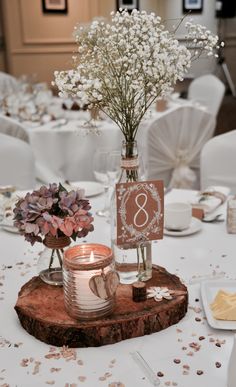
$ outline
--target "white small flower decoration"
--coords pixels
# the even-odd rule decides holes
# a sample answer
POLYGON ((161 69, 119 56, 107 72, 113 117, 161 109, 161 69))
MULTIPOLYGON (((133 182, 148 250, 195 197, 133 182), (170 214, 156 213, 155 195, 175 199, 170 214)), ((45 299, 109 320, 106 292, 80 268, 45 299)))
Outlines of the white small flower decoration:
POLYGON ((173 298, 170 293, 173 293, 166 287, 151 287, 147 289, 147 298, 154 298, 155 301, 160 302, 163 298, 169 300, 170 300, 173 298))

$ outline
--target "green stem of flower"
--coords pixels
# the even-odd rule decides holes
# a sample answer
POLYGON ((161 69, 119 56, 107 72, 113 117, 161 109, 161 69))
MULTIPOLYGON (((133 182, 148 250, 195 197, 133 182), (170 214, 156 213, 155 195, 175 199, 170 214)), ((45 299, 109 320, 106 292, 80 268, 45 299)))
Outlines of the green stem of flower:
POLYGON ((51 256, 50 255, 49 269, 50 270, 54 260, 54 257, 55 249, 52 249, 51 256))

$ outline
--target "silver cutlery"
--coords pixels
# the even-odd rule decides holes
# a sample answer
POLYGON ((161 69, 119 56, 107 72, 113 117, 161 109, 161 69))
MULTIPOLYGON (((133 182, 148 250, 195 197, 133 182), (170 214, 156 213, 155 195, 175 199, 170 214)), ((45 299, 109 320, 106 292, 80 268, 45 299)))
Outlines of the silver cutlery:
POLYGON ((222 218, 222 214, 217 214, 219 215, 211 216, 212 217, 208 216, 203 218, 202 221, 202 222, 209 223, 215 223, 224 222, 224 218, 222 218))
POLYGON ((133 359, 136 363, 143 371, 153 386, 159 386, 160 384, 160 380, 155 373, 148 364, 141 354, 137 351, 130 353, 133 359))
POLYGON ((198 276, 190 279, 188 282, 189 285, 196 284, 201 284, 201 282, 211 280, 215 280, 220 279, 225 277, 225 273, 223 271, 222 273, 218 273, 206 275, 198 276))

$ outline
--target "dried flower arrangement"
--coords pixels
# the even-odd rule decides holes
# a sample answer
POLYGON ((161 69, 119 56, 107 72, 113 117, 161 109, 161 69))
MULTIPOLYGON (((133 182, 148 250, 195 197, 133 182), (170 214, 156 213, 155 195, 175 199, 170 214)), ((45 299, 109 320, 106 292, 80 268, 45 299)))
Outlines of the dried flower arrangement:
POLYGON ((49 187, 43 186, 39 189, 27 194, 16 203, 14 210, 14 226, 18 228, 20 234, 24 235, 26 240, 30 242, 32 245, 36 242, 43 242, 43 237, 50 235, 55 237, 66 236, 74 239, 86 236, 89 232, 93 231, 93 218, 89 212, 91 207, 89 201, 84 198, 84 190, 73 190, 68 192, 62 185, 53 183, 49 187))

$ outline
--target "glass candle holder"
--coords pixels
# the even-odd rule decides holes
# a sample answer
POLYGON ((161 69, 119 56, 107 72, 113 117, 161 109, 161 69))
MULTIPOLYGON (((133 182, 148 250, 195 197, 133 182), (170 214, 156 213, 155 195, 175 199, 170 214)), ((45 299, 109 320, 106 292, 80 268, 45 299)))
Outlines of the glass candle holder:
POLYGON ((227 232, 232 234, 236 234, 236 196, 235 196, 231 198, 230 198, 227 203, 227 232))
POLYGON ((112 251, 109 247, 99 244, 82 244, 68 248, 64 254, 63 265, 63 282, 65 306, 68 314, 75 319, 88 320, 97 319, 111 314, 113 310, 115 301, 115 294, 119 281, 119 277, 113 268, 113 258, 112 251))

